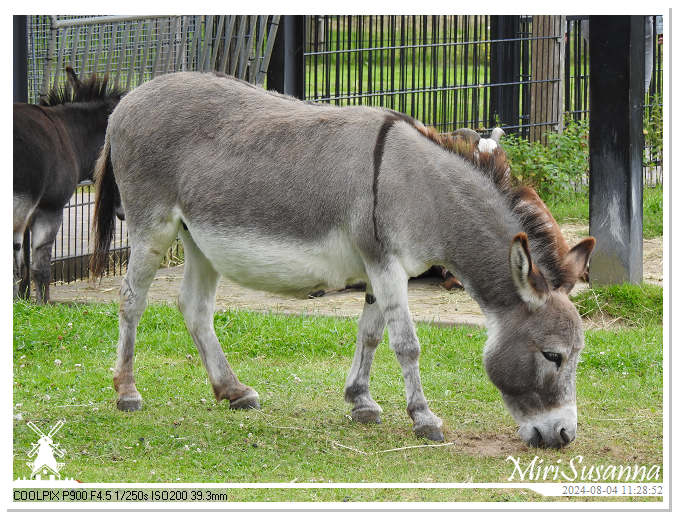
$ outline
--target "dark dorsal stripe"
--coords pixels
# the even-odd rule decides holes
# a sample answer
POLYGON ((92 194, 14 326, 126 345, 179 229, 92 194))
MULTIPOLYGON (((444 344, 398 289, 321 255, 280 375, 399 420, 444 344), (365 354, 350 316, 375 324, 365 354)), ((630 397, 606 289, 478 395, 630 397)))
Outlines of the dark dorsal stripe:
POLYGON ((385 119, 379 130, 373 153, 373 183, 372 187, 373 193, 373 207, 372 216, 374 235, 378 243, 381 243, 381 239, 378 233, 376 215, 376 210, 378 199, 378 183, 381 166, 383 158, 386 138, 389 131, 394 124, 399 121, 404 121, 408 122, 407 117, 396 112, 390 111, 389 115, 385 119))

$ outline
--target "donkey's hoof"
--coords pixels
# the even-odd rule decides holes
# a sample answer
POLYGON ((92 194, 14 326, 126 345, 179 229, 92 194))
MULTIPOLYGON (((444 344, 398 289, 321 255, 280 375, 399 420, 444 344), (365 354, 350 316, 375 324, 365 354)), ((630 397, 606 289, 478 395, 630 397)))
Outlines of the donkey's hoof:
POLYGON ((257 393, 253 391, 254 393, 248 394, 230 402, 230 409, 260 409, 260 406, 257 393))
POLYGON ((379 408, 374 408, 364 407, 362 408, 354 408, 351 412, 351 416, 354 421, 361 423, 373 423, 380 424, 381 420, 380 415, 382 410, 379 408))
POLYGON ((129 412, 139 411, 142 407, 142 401, 141 396, 137 395, 138 396, 124 396, 120 397, 117 401, 117 408, 122 411, 129 412))
POLYGON ((424 437, 432 441, 439 442, 444 442, 444 437, 440 427, 433 424, 420 424, 413 427, 415 434, 419 437, 424 437))

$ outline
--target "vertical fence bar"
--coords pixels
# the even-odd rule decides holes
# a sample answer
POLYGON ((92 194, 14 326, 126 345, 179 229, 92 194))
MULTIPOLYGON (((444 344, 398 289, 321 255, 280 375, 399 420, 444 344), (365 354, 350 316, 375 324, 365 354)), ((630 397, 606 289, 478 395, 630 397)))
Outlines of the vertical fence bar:
POLYGON ((13 15, 13 102, 28 102, 28 27, 26 15, 13 15))
POLYGON ((530 88, 531 95, 530 118, 530 140, 534 142, 538 141, 546 144, 546 137, 549 130, 561 131, 563 123, 562 98, 561 81, 563 74, 565 55, 563 51, 563 41, 565 33, 565 16, 533 16, 533 23, 532 34, 534 39, 531 63, 532 81, 530 88))
POLYGON ((267 88, 303 99, 304 95, 304 16, 299 16, 286 15, 281 17, 274 46, 272 50, 270 65, 268 75, 267 88))
MULTIPOLYGON (((496 120, 511 133, 516 132, 520 123, 519 118, 519 91, 517 83, 519 82, 519 55, 517 41, 495 41, 491 49, 491 83, 510 83, 494 87, 491 93, 491 119, 494 126, 496 120)), ((491 40, 515 39, 519 30, 519 16, 491 16, 491 40)))
POLYGON ((236 16, 230 16, 227 25, 225 32, 224 41, 224 48, 220 65, 218 70, 225 74, 228 61, 230 55, 231 41, 234 27, 236 23, 236 16))
POLYGON ((643 187, 641 169, 643 141, 642 130, 644 31, 644 18, 640 16, 591 16, 590 21, 591 105, 590 114, 590 234, 597 239, 597 246, 590 262, 590 279, 593 284, 641 283, 643 275, 642 268, 642 193, 643 187))
POLYGON ((98 31, 97 32, 98 38, 97 45, 95 51, 94 61, 93 72, 98 72, 99 68, 99 64, 101 55, 101 52, 103 48, 105 37, 105 26, 97 26, 98 31))
POLYGON ((210 70, 215 70, 216 62, 218 55, 219 50, 226 16, 222 14, 219 18, 215 36, 212 55, 211 54, 210 70))
POLYGON ((188 34, 188 26, 189 24, 186 16, 182 16, 184 17, 180 17, 182 28, 182 33, 178 51, 175 60, 175 71, 181 71, 185 70, 186 60, 186 49, 188 34))
POLYGON ((56 67, 54 73, 53 82, 52 84, 53 88, 57 88, 60 72, 63 68, 63 62, 64 48, 66 45, 68 29, 63 29, 59 31, 58 39, 59 37, 59 49, 57 54, 56 67))
POLYGON ((117 87, 120 83, 120 79, 126 56, 130 31, 130 27, 128 23, 125 22, 122 37, 122 46, 118 58, 116 66, 116 73, 114 82, 114 86, 117 87))
POLYGON ((270 25, 265 53, 257 77, 257 84, 260 85, 263 83, 265 73, 268 78, 268 73, 273 47, 275 42, 279 24, 280 16, 278 15, 272 17, 270 25))
POLYGON ((89 58, 93 26, 87 26, 86 29, 86 38, 85 45, 83 53, 83 58, 82 63, 81 74, 87 75, 91 72, 88 69, 89 62, 89 58))
POLYGON ((128 69, 127 74, 126 87, 125 85, 126 90, 129 90, 131 86, 131 82, 134 75, 135 65, 139 47, 139 41, 143 24, 140 20, 136 25, 134 40, 134 46, 131 55, 128 69))
POLYGON ((58 33, 54 23, 56 19, 52 16, 47 17, 50 25, 49 34, 49 40, 47 50, 47 54, 45 58, 45 63, 43 69, 43 76, 39 93, 39 97, 45 96, 48 92, 49 88, 49 82, 51 75, 55 49, 57 42, 58 33))

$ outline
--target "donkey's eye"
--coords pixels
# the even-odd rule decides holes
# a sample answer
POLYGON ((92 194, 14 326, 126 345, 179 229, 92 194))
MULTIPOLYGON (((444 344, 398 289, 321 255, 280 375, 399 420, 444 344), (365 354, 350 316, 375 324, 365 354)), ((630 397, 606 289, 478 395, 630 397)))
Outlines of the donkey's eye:
POLYGON ((550 352, 542 352, 543 356, 549 361, 554 362, 557 366, 557 368, 559 368, 561 364, 562 360, 562 355, 558 353, 550 352))

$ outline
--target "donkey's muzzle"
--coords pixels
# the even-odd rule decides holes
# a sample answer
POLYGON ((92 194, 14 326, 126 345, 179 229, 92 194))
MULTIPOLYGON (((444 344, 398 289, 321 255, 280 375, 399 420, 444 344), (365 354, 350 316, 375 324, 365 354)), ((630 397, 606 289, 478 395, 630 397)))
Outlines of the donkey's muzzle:
POLYGON ((564 427, 560 428, 558 436, 556 435, 543 435, 539 428, 533 427, 531 436, 525 439, 524 439, 527 445, 531 447, 548 448, 560 448, 564 447, 572 441, 575 437, 575 431, 570 431, 564 427))
POLYGON ((561 448, 572 442, 576 438, 577 424, 577 413, 575 407, 571 405, 558 408, 543 413, 520 421, 519 435, 526 444, 532 447, 549 448, 561 448))

